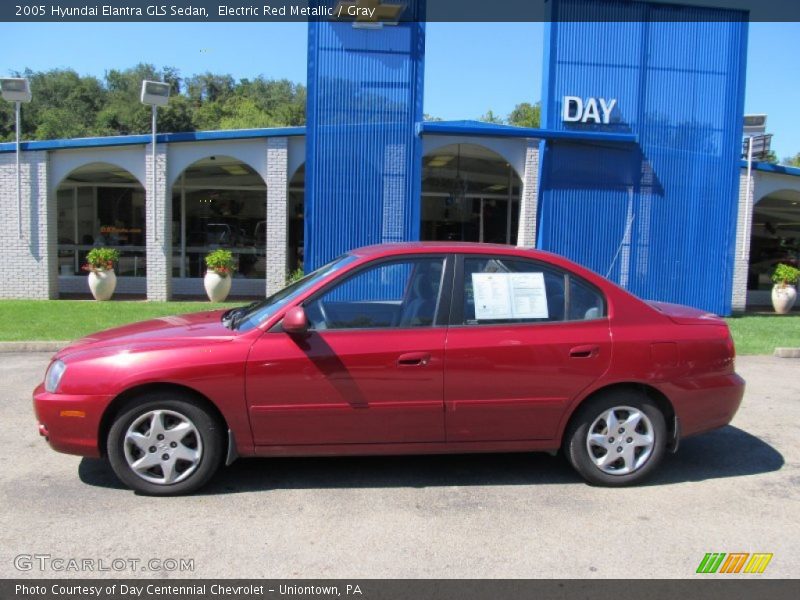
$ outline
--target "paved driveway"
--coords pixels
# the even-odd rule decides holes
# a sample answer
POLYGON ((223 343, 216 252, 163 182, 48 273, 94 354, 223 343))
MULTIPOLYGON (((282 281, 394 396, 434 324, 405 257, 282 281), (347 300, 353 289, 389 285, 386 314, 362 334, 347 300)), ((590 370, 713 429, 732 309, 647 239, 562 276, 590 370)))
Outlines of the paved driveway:
POLYGON ((37 434, 29 397, 50 357, 43 354, 0 354, 0 415, 5 441, 0 459, 0 577, 40 576, 301 577, 692 577, 705 552, 774 552, 764 576, 796 577, 800 543, 800 360, 740 356, 736 364, 749 385, 745 401, 732 426, 685 441, 678 455, 667 457, 658 475, 644 487, 614 490, 590 487, 581 482, 561 457, 526 454, 381 458, 241 460, 220 474, 200 496, 161 499, 138 496, 120 486, 104 462, 54 453, 37 434), (89 559, 101 573, 71 571, 69 559, 89 559), (191 559, 195 570, 187 572, 167 559, 191 559), (46 558, 27 560, 26 555, 50 555, 46 558))

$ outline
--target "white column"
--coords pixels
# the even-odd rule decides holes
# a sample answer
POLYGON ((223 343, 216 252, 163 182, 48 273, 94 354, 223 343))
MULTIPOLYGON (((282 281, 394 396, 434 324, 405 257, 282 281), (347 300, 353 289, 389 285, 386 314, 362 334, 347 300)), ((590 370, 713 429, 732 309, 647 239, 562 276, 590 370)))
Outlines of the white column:
POLYGON ((269 137, 267 141, 267 160, 266 243, 266 294, 270 295, 285 287, 287 275, 288 182, 287 178, 288 164, 288 137, 269 137))
POLYGON ((21 204, 18 211, 16 156, 14 152, 0 153, 0 245, 3 249, 4 258, 0 263, 0 298, 49 299, 58 297, 57 266, 57 214, 55 196, 48 199, 48 152, 38 152, 24 151, 20 158, 20 192, 21 204))
POLYGON ((538 208, 539 186, 539 139, 528 139, 525 151, 525 164, 522 176, 522 188, 520 201, 519 220, 517 242, 517 246, 532 247, 536 244, 536 225, 538 208))
POLYGON ((152 144, 147 144, 146 151, 146 231, 147 299, 153 301, 165 301, 171 298, 172 279, 171 275, 172 259, 172 211, 171 192, 168 188, 167 175, 167 147, 164 143, 156 145, 156 190, 152 189, 153 183, 152 144))
POLYGON ((740 179, 736 236, 736 248, 733 267, 732 302, 732 312, 737 313, 744 312, 746 308, 747 294, 747 283, 749 266, 750 244, 754 198, 754 177, 749 180, 745 171, 740 172, 740 179))

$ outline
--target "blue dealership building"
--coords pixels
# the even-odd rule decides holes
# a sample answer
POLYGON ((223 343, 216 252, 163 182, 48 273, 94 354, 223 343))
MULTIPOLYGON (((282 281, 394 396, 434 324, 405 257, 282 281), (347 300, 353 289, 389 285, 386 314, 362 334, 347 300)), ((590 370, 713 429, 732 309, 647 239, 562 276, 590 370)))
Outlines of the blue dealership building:
POLYGON ((460 240, 525 245, 561 254, 604 275, 641 297, 686 304, 725 315, 765 302, 773 262, 795 258, 800 237, 800 170, 756 163, 749 177, 741 159, 748 24, 746 12, 702 6, 616 0, 552 0, 545 35, 541 128, 531 129, 471 121, 423 121, 425 43, 424 2, 404 2, 404 17, 393 23, 362 23, 324 19, 308 22, 308 119, 306 127, 160 134, 153 163, 149 135, 22 143, 22 191, 17 196, 14 144, 0 144, 0 241, 13 260, 4 263, 2 297, 53 298, 86 291, 79 267, 88 249, 101 243, 121 250, 119 293, 146 294, 151 300, 202 293, 202 256, 212 247, 231 247, 240 263, 234 293, 253 296, 275 291, 295 268, 311 269, 351 248, 367 244, 409 240, 460 240))

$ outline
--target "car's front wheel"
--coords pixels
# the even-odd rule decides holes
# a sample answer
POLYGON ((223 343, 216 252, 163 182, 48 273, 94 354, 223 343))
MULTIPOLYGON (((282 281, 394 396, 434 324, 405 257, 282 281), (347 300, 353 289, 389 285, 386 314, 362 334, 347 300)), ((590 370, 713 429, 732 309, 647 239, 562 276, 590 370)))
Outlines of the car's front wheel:
POLYGON ((122 482, 135 490, 152 495, 174 495, 192 492, 208 482, 222 463, 224 444, 223 432, 217 421, 209 412, 188 398, 165 392, 157 392, 135 400, 115 418, 107 438, 107 453, 114 472, 122 482))
POLYGON ((565 438, 565 452, 573 467, 590 483, 607 486, 623 486, 637 483, 649 475, 657 466, 664 454, 667 434, 664 415, 647 395, 631 390, 620 390, 602 394, 590 400, 577 411, 565 438))

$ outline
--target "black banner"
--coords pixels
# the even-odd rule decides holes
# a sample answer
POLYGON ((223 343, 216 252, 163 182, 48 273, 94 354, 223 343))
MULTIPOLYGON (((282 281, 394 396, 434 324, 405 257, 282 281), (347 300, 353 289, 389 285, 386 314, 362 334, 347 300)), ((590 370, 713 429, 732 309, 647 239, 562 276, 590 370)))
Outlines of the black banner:
MULTIPOLYGON (((119 22, 124 21, 157 22, 276 22, 307 21, 311 19, 337 19, 359 21, 363 23, 387 21, 381 14, 382 9, 396 4, 411 5, 409 1, 393 0, 182 0, 176 3, 159 3, 149 0, 13 0, 0 3, 0 22, 119 22)), ((553 13, 553 2, 549 0, 424 0, 422 13, 406 9, 399 17, 391 16, 392 20, 414 20, 464 22, 546 21, 550 20, 601 21, 641 20, 640 16, 619 9, 621 3, 589 0, 585 10, 570 10, 568 15, 553 13)), ((652 4, 663 4, 663 10, 649 11, 646 21, 705 21, 738 19, 754 21, 800 21, 800 2, 791 0, 656 0, 652 4), (675 5, 692 6, 702 9, 693 13, 674 9, 675 5), (740 13, 714 14, 714 9, 732 9, 740 13)))
POLYGON ((0 580, 0 597, 4 600, 128 600, 132 599, 151 600, 258 600, 276 598, 311 598, 322 600, 349 598, 357 600, 587 600, 617 598, 665 600, 702 598, 706 600, 749 600, 756 598, 775 600, 794 600, 800 596, 800 580, 762 580, 740 575, 731 575, 713 579, 671 580, 628 579, 624 580, 303 580, 240 580, 186 579, 164 580, 64 579, 0 580))

